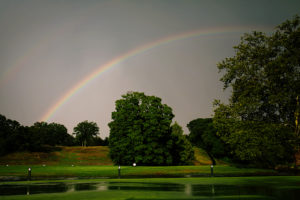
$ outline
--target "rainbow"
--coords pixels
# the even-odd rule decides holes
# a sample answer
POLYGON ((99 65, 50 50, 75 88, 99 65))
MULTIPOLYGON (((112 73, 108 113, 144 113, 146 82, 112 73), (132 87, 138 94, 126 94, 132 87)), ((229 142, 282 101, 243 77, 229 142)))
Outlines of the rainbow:
POLYGON ((220 34, 246 32, 260 28, 271 31, 267 27, 247 26, 243 27, 239 26, 240 27, 219 27, 207 29, 201 29, 185 32, 178 34, 165 37, 146 44, 142 45, 114 58, 106 63, 100 66, 94 71, 85 77, 77 83, 69 90, 63 95, 59 99, 56 103, 53 104, 41 118, 40 121, 47 121, 53 116, 56 111, 60 108, 71 98, 80 90, 93 80, 100 76, 111 68, 124 61, 134 56, 154 48, 171 43, 175 41, 181 40, 194 37, 220 35, 220 34))

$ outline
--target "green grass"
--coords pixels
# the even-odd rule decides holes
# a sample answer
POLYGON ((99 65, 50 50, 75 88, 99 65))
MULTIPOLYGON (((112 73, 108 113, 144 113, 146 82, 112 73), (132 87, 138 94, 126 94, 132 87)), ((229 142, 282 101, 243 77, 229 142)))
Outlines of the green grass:
MULTIPOLYGON (((82 165, 113 165, 113 163, 109 157, 108 153, 110 149, 106 146, 95 146, 91 147, 58 147, 62 150, 47 153, 41 152, 18 152, 9 154, 5 156, 0 157, 0 165, 44 165, 42 164, 49 165, 77 165, 75 166, 82 165)), ((198 148, 194 148, 195 154, 195 158, 194 165, 210 165, 211 161, 209 157, 205 151, 198 148)), ((225 164, 220 162, 217 161, 218 164, 225 164)))
MULTIPOLYGON (((36 179, 47 178, 76 177, 108 177, 112 178, 118 176, 118 171, 117 166, 113 166, 112 162, 108 155, 109 150, 108 147, 98 146, 94 147, 60 147, 61 150, 48 153, 36 152, 19 152, 0 157, 0 180, 9 177, 23 177, 23 179, 27 176, 28 168, 32 168, 32 177, 36 179)), ((195 176, 210 176, 210 166, 211 162, 205 151, 195 148, 195 155, 196 159, 193 166, 189 166, 149 167, 137 166, 138 167, 122 166, 121 173, 122 177, 181 177, 190 175, 195 176)), ((218 165, 214 167, 214 175, 219 176, 272 175, 276 174, 276 171, 272 170, 247 168, 238 168, 229 166, 217 160, 218 165)))
POLYGON ((96 146, 94 147, 58 147, 62 150, 47 153, 41 152, 19 152, 13 153, 0 157, 0 165, 44 165, 42 164, 49 165, 107 165, 114 165, 108 155, 109 150, 107 146, 96 146))
MULTIPOLYGON (((0 198, 4 200, 45 200, 70 200, 68 199, 77 200, 97 200, 101 199, 106 200, 182 200, 211 199, 210 197, 189 196, 184 193, 180 192, 167 192, 159 191, 155 192, 149 191, 83 191, 81 192, 67 193, 45 194, 40 194, 25 196, 5 196, 0 198)), ((212 198, 214 199, 227 199, 225 200, 232 199, 254 200, 267 199, 271 199, 264 196, 254 195, 235 196, 229 195, 231 196, 220 196, 212 198)))
MULTIPOLYGON (((32 178, 39 178, 37 179, 46 178, 74 177, 118 177, 118 166, 50 166, 22 166, 18 165, 16 166, 0 166, 0 176, 9 176, 26 177, 28 173, 28 168, 31 167, 32 178)), ((135 167, 127 166, 121 166, 121 176, 126 177, 154 177, 183 176, 190 175, 209 176, 211 172, 210 171, 210 165, 205 166, 159 166, 155 167, 147 166, 139 166, 135 167)), ((234 176, 257 175, 273 175, 277 172, 273 170, 262 169, 246 168, 239 168, 227 166, 218 165, 214 167, 214 172, 215 176, 234 176)))

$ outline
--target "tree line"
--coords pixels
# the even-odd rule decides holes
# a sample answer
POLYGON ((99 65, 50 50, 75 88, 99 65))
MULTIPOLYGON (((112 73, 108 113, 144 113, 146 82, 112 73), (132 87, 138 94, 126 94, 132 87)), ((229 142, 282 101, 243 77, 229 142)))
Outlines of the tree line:
POLYGON ((14 120, 8 119, 4 116, 0 114, 0 155, 4 155, 10 153, 18 151, 30 151, 35 152, 42 151, 49 151, 54 150, 56 146, 85 146, 108 145, 108 138, 103 139, 98 136, 99 132, 99 128, 95 122, 91 122, 85 121, 79 123, 74 129, 73 136, 68 133, 67 129, 64 125, 56 123, 38 122, 35 123, 31 126, 23 126, 18 122, 14 120))

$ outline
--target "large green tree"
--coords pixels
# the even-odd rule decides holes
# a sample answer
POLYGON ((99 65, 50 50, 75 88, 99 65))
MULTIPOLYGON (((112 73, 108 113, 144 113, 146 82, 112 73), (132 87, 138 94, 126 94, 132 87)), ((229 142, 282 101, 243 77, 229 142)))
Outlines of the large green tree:
POLYGON ((115 110, 112 114, 112 122, 109 123, 110 131, 109 141, 110 151, 110 156, 116 164, 129 165, 136 163, 139 165, 177 165, 182 163, 177 163, 172 154, 172 149, 174 148, 174 144, 172 137, 171 123, 174 116, 170 107, 165 104, 162 104, 160 98, 155 96, 148 96, 143 93, 135 92, 129 92, 121 97, 122 99, 117 100, 115 110))
POLYGON ((215 165, 216 163, 215 158, 220 158, 226 156, 227 151, 225 143, 221 140, 217 133, 216 129, 214 128, 212 118, 200 118, 193 120, 187 124, 187 126, 190 132, 189 137, 190 142, 195 146, 196 146, 205 150, 211 159, 213 164, 215 165))
POLYGON ((292 20, 288 20, 277 27, 274 33, 270 34, 255 31, 242 37, 240 44, 235 47, 235 54, 232 58, 227 58, 218 64, 218 68, 223 74, 222 80, 224 84, 224 88, 230 88, 232 91, 228 106, 218 101, 215 102, 215 111, 214 122, 218 132, 222 139, 231 146, 231 152, 240 160, 250 162, 254 162, 269 166, 290 162, 293 155, 297 148, 297 140, 299 137, 299 106, 300 82, 300 21, 299 16, 295 16, 292 20))
POLYGON ((74 134, 76 135, 76 139, 79 141, 82 146, 86 146, 92 143, 93 143, 93 141, 97 136, 99 133, 99 129, 98 125, 94 122, 88 122, 87 120, 79 123, 78 123, 76 127, 74 127, 74 134))

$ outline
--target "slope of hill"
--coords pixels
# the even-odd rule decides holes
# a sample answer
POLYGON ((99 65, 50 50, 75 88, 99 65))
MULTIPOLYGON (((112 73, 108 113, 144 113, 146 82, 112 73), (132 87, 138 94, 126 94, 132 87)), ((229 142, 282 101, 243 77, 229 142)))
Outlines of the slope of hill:
POLYGON ((6 155, 7 156, 0 157, 0 165, 114 165, 108 155, 109 150, 107 146, 95 146, 93 147, 60 147, 61 149, 60 151, 56 151, 48 153, 40 152, 18 152, 6 155))
MULTIPOLYGON (((40 152, 18 152, 9 154, 5 156, 0 157, 0 165, 77 165, 75 166, 82 165, 114 165, 108 155, 109 148, 106 146, 94 146, 92 147, 61 147, 60 146, 61 150, 48 153, 40 152)), ((195 158, 194 165, 210 165, 212 160, 207 156, 206 152, 198 148, 194 148, 195 152, 195 158)))

